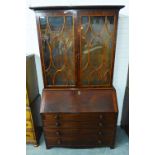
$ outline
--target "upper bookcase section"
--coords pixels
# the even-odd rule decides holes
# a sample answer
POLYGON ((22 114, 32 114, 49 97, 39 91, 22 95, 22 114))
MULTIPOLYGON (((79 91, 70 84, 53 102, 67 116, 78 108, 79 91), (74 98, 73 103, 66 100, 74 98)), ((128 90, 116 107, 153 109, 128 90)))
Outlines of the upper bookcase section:
POLYGON ((118 11, 125 6, 56 6, 54 7, 32 7, 31 9, 35 10, 36 16, 38 35, 42 68, 44 84, 44 88, 65 87, 77 87, 75 88, 84 87, 112 87, 113 73, 115 53, 117 28, 118 18, 118 11))

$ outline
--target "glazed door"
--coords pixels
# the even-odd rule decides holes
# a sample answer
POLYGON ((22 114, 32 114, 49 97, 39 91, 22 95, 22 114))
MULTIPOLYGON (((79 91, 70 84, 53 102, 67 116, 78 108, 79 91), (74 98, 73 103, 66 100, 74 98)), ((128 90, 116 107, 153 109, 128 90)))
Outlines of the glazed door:
POLYGON ((75 58, 75 43, 74 18, 73 13, 70 11, 57 11, 59 10, 55 11, 39 12, 37 15, 37 22, 39 35, 40 51, 42 63, 42 67, 44 79, 44 84, 45 88, 52 87, 71 87, 76 85, 76 72, 75 67, 76 69, 75 58))
POLYGON ((91 11, 90 10, 86 11, 79 11, 79 25, 80 31, 79 29, 80 35, 79 34, 80 48, 80 84, 82 87, 93 86, 107 86, 107 87, 112 85, 113 67, 114 59, 115 47, 115 43, 116 33, 115 33, 117 22, 117 14, 113 11, 107 10, 109 11, 99 11, 99 10, 95 12, 95 10, 91 11))

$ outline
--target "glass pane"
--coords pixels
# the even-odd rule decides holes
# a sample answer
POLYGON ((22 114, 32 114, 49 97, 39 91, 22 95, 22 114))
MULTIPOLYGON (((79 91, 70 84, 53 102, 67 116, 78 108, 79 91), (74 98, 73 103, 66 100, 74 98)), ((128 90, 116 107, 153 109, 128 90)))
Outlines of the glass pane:
POLYGON ((112 16, 82 16, 81 19, 81 81, 82 85, 109 85, 111 80, 112 54, 113 45, 114 25, 114 17, 112 16))
POLYGON ((41 37, 42 41, 43 55, 45 74, 46 81, 47 85, 75 85, 75 66, 74 45, 74 37, 73 24, 73 20, 72 16, 52 16, 48 17, 40 17, 40 21, 41 37))

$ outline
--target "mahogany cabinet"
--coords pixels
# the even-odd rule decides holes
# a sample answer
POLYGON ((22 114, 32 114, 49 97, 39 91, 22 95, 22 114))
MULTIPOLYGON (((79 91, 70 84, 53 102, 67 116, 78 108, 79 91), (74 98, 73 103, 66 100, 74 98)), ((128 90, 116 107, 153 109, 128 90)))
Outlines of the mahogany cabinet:
POLYGON ((30 9, 35 10, 37 24, 38 36, 41 60, 44 85, 41 107, 41 113, 47 149, 54 146, 78 147, 109 146, 114 147, 117 118, 118 111, 117 106, 117 101, 115 89, 112 85, 114 63, 116 42, 116 35, 119 10, 125 6, 56 6, 54 7, 34 7, 30 9))

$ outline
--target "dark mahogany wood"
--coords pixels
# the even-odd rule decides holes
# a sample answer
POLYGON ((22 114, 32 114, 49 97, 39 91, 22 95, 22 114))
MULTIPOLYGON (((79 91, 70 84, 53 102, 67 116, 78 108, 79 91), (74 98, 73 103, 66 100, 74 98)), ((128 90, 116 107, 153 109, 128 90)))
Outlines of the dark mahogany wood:
POLYGON ((86 89, 74 89, 70 90, 64 89, 60 89, 48 90, 44 89, 42 96, 42 102, 41 113, 44 129, 44 134, 46 141, 46 147, 49 148, 54 146, 61 147, 59 146, 72 147, 87 147, 104 146, 108 146, 113 147, 114 145, 116 128, 118 108, 117 107, 116 93, 114 89, 86 89), (92 140, 85 140, 90 139, 92 140))
POLYGON ((42 6, 38 7, 40 6, 36 7, 28 7, 31 9, 36 10, 34 11, 39 10, 63 10, 66 9, 64 10, 70 9, 68 10, 73 9, 103 9, 101 10, 105 9, 103 10, 112 9, 120 9, 124 7, 124 5, 91 5, 87 6, 42 6))
MULTIPOLYGON (((42 102, 40 111, 42 119, 46 146, 47 148, 56 147, 96 147, 107 146, 114 148, 116 129, 118 112, 116 92, 112 85, 114 63, 117 32, 118 14, 120 9, 125 6, 110 6, 63 6, 31 7, 29 8, 34 10, 36 14, 37 27, 42 69, 44 84, 44 88, 42 96, 42 102), (88 55, 86 60, 86 64, 89 63, 90 47, 83 51, 82 32, 83 26, 81 21, 83 16, 88 16, 90 21, 91 16, 98 17, 102 16, 103 20, 101 22, 103 27, 103 22, 106 23, 103 28, 109 35, 111 40, 111 45, 104 43, 98 44, 97 48, 90 43, 92 51, 102 47, 102 52, 100 49, 101 54, 96 57, 93 62, 98 62, 98 59, 101 57, 99 65, 98 64, 94 67, 88 69, 93 76, 97 75, 98 77, 99 85, 95 80, 90 84, 90 77, 88 77, 88 84, 84 84, 88 74, 84 73, 84 83, 82 80, 83 77, 82 54, 88 55), (63 67, 58 68, 53 64, 54 58, 59 61, 61 58, 58 51, 53 57, 53 48, 55 47, 52 38, 54 34, 52 28, 53 26, 49 25, 49 17, 55 17, 58 16, 62 16, 65 21, 67 15, 73 19, 73 31, 74 37, 71 44, 72 46, 72 51, 68 51, 68 55, 64 55, 64 60, 63 67), (60 78, 63 84, 55 84, 55 78, 58 73, 62 73, 65 72, 66 76, 60 78), (67 62, 70 56, 69 52, 71 53, 71 57, 70 61, 75 60, 72 62, 74 65, 75 71, 70 70, 65 70, 70 64, 67 62), (71 77, 73 82, 70 85, 68 80, 68 84, 64 84, 66 79, 71 77), (112 24, 113 30, 109 33, 107 23, 112 24), (41 18, 45 20, 42 26, 42 29, 40 22, 41 18), (106 55, 105 52, 110 53, 110 57, 106 55), (47 42, 47 49, 45 50, 46 45, 43 43, 47 42), (108 49, 111 52, 107 52, 108 49), (51 65, 48 65, 49 61, 51 65), (47 57, 45 58, 45 53, 47 57), (50 53, 48 57, 48 53, 50 53)), ((67 34, 69 42, 72 37, 72 32, 69 28, 67 34)), ((63 27, 67 27, 64 21, 63 23, 63 27)), ((57 65, 62 62, 56 61, 57 65)), ((62 34, 66 29, 62 29, 62 34)), ((58 35, 59 39, 61 39, 60 34, 58 35)), ((94 34, 99 36, 98 32, 94 34)), ((92 29, 89 25, 88 29, 92 29)), ((56 40, 57 36, 53 38, 56 40)), ((57 23, 61 22, 57 20, 57 23)))
POLYGON ((53 7, 29 7, 34 10, 35 10, 36 16, 38 35, 38 37, 40 52, 42 66, 44 86, 46 88, 68 88, 93 87, 91 88, 106 87, 110 88, 112 87, 113 73, 114 64, 115 52, 116 42, 117 30, 118 14, 120 9, 124 7, 125 6, 69 6, 71 7, 63 6, 55 6, 53 7), (91 16, 113 16, 114 18, 114 34, 112 37, 113 42, 111 62, 110 77, 110 83, 107 85, 101 84, 103 85, 85 85, 81 84, 81 77, 80 73, 82 68, 80 68, 80 63, 82 59, 81 56, 80 52, 82 47, 81 48, 80 41, 80 29, 81 25, 80 20, 81 20, 81 16, 86 16, 84 15, 91 16), (75 85, 49 85, 47 82, 46 75, 44 58, 43 57, 43 52, 44 54, 41 36, 41 31, 39 18, 42 17, 57 16, 61 16, 63 17, 64 15, 73 17, 74 21, 74 26, 73 24, 74 30, 74 41, 73 39, 74 45, 73 51, 75 54, 75 85))
POLYGON ((55 122, 47 120, 49 121, 43 121, 44 126, 46 127, 57 128, 55 129, 64 128, 73 128, 71 127, 78 128, 95 128, 110 127, 114 127, 114 123, 116 122, 114 118, 111 122, 109 120, 108 122, 100 121, 97 120, 93 122, 92 121, 86 122, 79 122, 75 120, 74 122, 68 122, 67 123, 65 122, 57 121, 55 122))
POLYGON ((54 137, 48 137, 47 140, 49 143, 49 145, 55 145, 55 144, 64 146, 66 145, 70 146, 75 145, 86 145, 86 147, 89 143, 89 145, 100 144, 100 145, 104 144, 108 142, 110 144, 112 140, 112 138, 113 138, 111 134, 109 135, 107 135, 103 137, 99 136, 101 137, 93 136, 95 135, 91 136, 90 135, 88 136, 84 136, 82 140, 81 138, 78 134, 77 136, 65 137, 60 138, 54 137))
POLYGON ((114 119, 115 115, 115 113, 111 112, 103 113, 93 112, 91 116, 90 115, 87 111, 87 114, 86 112, 84 113, 79 113, 81 114, 77 113, 52 113, 53 114, 49 113, 49 115, 47 112, 45 116, 43 112, 42 115, 42 119, 46 121, 48 120, 51 121, 76 121, 74 120, 79 121, 85 122, 90 121, 94 121, 98 120, 103 121, 110 121, 114 119))
POLYGON ((59 89, 59 90, 54 89, 56 90, 44 90, 42 96, 42 102, 41 109, 41 113, 51 113, 49 112, 56 113, 72 113, 91 112, 117 112, 117 108, 116 95, 114 90, 112 89, 106 89, 108 90, 102 89, 88 89, 78 89, 66 90, 68 89, 63 90, 59 89), (61 107, 60 105, 61 102, 61 107))
POLYGON ((45 134, 49 136, 50 137, 62 137, 62 136, 64 137, 82 135, 80 136, 86 135, 88 136, 93 135, 100 136, 98 137, 108 135, 114 132, 113 127, 107 126, 106 127, 99 129, 83 129, 81 130, 80 128, 72 129, 69 128, 68 130, 68 128, 54 129, 51 127, 44 127, 45 134))

